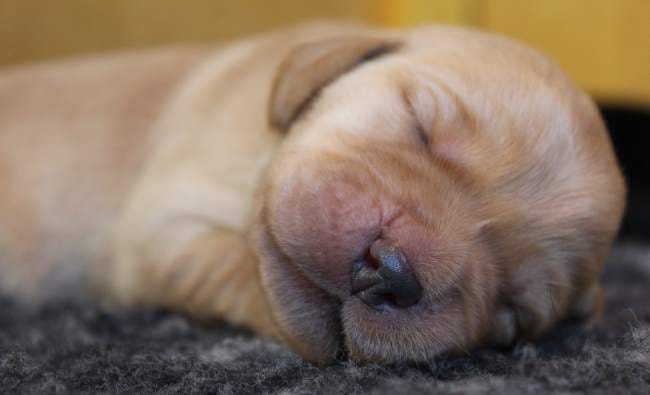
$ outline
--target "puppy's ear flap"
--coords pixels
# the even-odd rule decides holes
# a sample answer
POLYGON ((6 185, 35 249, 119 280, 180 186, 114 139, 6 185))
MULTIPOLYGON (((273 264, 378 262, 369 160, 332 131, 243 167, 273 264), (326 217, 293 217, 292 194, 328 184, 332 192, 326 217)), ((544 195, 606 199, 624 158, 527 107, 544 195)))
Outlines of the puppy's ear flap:
POLYGON ((399 44, 396 39, 384 36, 362 35, 330 37, 301 44, 292 50, 280 66, 274 80, 271 92, 269 107, 269 121, 271 126, 285 132, 301 114, 311 100, 319 93, 321 89, 341 75, 363 62, 373 59, 395 49, 399 44))

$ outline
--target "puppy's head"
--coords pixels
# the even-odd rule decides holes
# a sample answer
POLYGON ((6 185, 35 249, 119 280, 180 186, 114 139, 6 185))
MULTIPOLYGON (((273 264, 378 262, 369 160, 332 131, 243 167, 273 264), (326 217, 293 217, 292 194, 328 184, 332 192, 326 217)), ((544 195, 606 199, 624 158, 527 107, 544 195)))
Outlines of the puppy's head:
POLYGON ((489 194, 505 160, 511 167, 517 147, 502 151, 492 133, 506 132, 507 120, 516 117, 544 118, 525 105, 527 89, 510 88, 510 84, 526 83, 531 75, 542 74, 525 50, 498 38, 485 38, 479 33, 433 29, 393 37, 392 33, 371 32, 320 39, 295 48, 279 69, 270 99, 270 123, 288 136, 270 168, 260 193, 255 237, 258 250, 262 280, 275 319, 285 340, 307 359, 319 362, 331 361, 340 351, 359 361, 387 361, 424 360, 444 352, 466 350, 484 339, 498 298, 499 268, 484 229, 491 223, 489 194), (504 123, 489 118, 492 113, 511 104, 531 114, 503 115, 504 123), (484 169, 486 162, 497 168, 484 169))

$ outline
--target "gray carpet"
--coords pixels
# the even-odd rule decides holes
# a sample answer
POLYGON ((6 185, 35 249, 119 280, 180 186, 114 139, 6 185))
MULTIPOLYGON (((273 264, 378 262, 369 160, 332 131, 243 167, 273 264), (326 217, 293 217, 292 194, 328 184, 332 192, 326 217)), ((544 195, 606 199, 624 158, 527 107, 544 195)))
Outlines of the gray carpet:
POLYGON ((322 369, 305 363, 278 344, 258 339, 243 331, 223 325, 208 328, 196 326, 182 317, 161 312, 146 312, 112 315, 89 305, 73 304, 54 304, 32 311, 7 298, 0 298, 0 393, 276 393, 369 393, 538 394, 543 393, 650 394, 650 248, 629 244, 615 249, 605 277, 609 301, 603 320, 593 332, 587 333, 570 324, 565 324, 535 344, 521 344, 511 350, 480 350, 469 356, 442 358, 419 366, 356 366, 345 361, 322 369))

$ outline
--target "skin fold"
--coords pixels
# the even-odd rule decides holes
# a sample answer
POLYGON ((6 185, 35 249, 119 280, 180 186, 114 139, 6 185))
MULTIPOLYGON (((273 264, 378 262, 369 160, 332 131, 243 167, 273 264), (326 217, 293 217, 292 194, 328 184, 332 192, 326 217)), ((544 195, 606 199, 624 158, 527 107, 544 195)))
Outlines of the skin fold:
POLYGON ((221 319, 282 340, 307 360, 327 364, 343 354, 357 362, 423 361, 447 352, 466 352, 483 345, 507 346, 518 339, 535 339, 565 317, 593 321, 604 304, 599 277, 624 211, 625 187, 605 126, 592 100, 547 59, 530 48, 496 35, 456 27, 434 26, 392 31, 348 23, 312 23, 262 35, 217 48, 177 48, 110 55, 4 70, 0 75, 0 289, 36 302, 54 297, 87 295, 118 307, 148 306, 169 308, 202 320, 221 319))

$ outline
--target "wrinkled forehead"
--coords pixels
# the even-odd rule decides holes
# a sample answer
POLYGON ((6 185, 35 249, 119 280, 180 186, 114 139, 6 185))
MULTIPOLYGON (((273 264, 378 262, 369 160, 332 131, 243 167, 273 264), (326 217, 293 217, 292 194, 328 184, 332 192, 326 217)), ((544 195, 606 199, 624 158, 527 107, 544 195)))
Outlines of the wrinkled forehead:
POLYGON ((344 140, 358 138, 368 138, 393 139, 397 138, 407 119, 408 113, 404 105, 400 83, 389 66, 383 60, 364 65, 342 76, 333 83, 325 88, 311 104, 304 117, 295 125, 289 138, 290 143, 308 147, 327 148, 322 145, 339 146, 344 140))
MULTIPOLYGON (((429 95, 429 100, 420 102, 420 111, 430 111, 432 117, 454 119, 460 112, 471 115, 477 127, 491 129, 497 132, 505 128, 546 127, 551 120, 561 126, 569 124, 576 90, 557 67, 533 50, 503 38, 463 31, 449 33, 444 29, 431 29, 407 35, 404 44, 397 51, 362 65, 348 72, 323 89, 310 106, 290 137, 293 144, 323 148, 323 144, 340 146, 348 138, 358 137, 397 141, 403 136, 404 129, 413 125, 412 109, 406 104, 405 95, 416 91, 421 96, 429 95)), ((452 122, 437 122, 438 126, 443 128, 452 122)))

